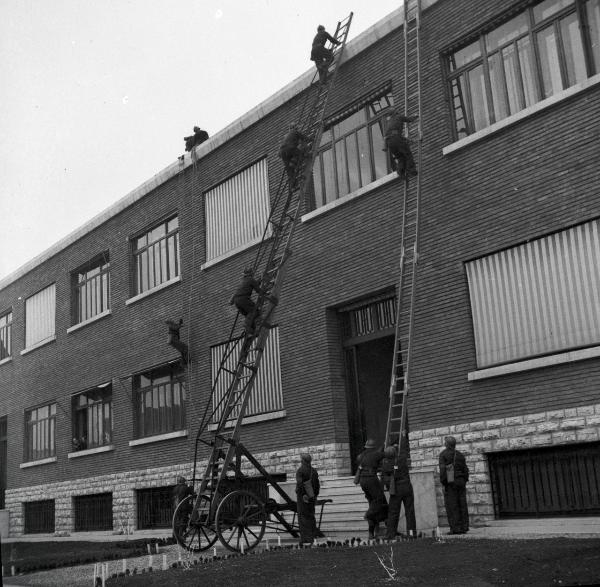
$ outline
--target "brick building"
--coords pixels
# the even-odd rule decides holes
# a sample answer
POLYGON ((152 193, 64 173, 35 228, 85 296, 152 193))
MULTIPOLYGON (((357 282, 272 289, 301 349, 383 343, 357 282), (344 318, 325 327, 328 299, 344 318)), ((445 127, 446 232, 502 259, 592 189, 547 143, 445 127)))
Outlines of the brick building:
MULTIPOLYGON (((434 526, 444 513, 435 470, 444 435, 455 434, 472 470, 468 499, 475 523, 503 517, 600 513, 600 235, 600 132, 600 0, 495 1, 494 6, 474 0, 425 0, 422 23, 423 132, 421 224, 412 385, 409 407, 411 456, 418 503, 433 504, 434 526)), ((11 533, 159 527, 170 521, 169 491, 179 473, 190 476, 196 427, 208 401, 212 375, 235 314, 228 301, 243 268, 252 262, 283 169, 276 151, 289 122, 295 119, 310 89, 311 70, 176 162, 0 283, 0 435, 5 511, 9 512, 11 533), (183 371, 176 351, 167 344, 166 319, 181 317, 193 362, 183 371)), ((313 175, 314 187, 297 229, 280 303, 242 434, 243 441, 271 472, 292 475, 300 452, 309 449, 327 485, 352 486, 353 458, 368 435, 383 438, 393 346, 393 318, 400 240, 402 186, 382 149, 382 124, 392 105, 403 105, 402 11, 398 10, 350 42, 327 108, 325 131, 313 175)))

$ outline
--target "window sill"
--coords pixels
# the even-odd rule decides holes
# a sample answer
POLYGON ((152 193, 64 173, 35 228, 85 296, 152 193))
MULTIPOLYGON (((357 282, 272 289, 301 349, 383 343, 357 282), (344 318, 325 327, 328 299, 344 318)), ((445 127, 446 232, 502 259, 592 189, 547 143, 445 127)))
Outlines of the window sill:
POLYGON ((522 361, 474 371, 468 373, 468 381, 474 381, 514 373, 546 367, 600 357, 600 346, 597 346, 588 348, 522 361))
POLYGON ((10 356, 5 358, 1 360, 0 361, 0 366, 8 363, 12 361, 12 356, 10 356))
MULTIPOLYGON (((281 410, 279 411, 271 412, 243 418, 242 425, 257 423, 282 418, 286 416, 286 410, 281 410)), ((232 428, 235 424, 235 420, 231 420, 225 423, 225 428, 232 428)), ((213 431, 217 429, 218 424, 210 424, 208 427, 209 431, 213 431)))
POLYGON ((67 333, 70 333, 84 327, 101 319, 112 314, 111 310, 109 309, 95 316, 72 326, 67 329, 67 333))
POLYGON ((393 172, 359 189, 314 210, 302 216, 300 220, 304 223, 309 221, 316 217, 318 217, 363 195, 398 178, 397 172, 393 172))
POLYGON ((161 284, 149 290, 128 299, 124 302, 127 306, 156 293, 181 281, 182 281, 181 275, 177 277, 161 284))
POLYGON ((55 335, 50 338, 24 349, 19 354, 24 355, 28 353, 38 349, 52 342, 56 341, 56 337, 55 335))
MULTIPOLYGON (((199 267, 201 270, 205 270, 226 260, 240 253, 261 243, 263 239, 262 234, 261 236, 251 240, 243 244, 207 261, 199 267)), ((273 236, 270 228, 269 231, 265 236, 265 240, 273 236)))
POLYGON ((600 74, 597 74, 584 81, 558 93, 498 122, 491 125, 445 147, 441 150, 444 156, 454 152, 497 132, 521 120, 539 112, 592 87, 600 82, 600 74))
POLYGON ((111 444, 107 445, 90 449, 83 450, 72 452, 67 455, 68 459, 71 459, 91 455, 106 452, 113 451, 115 446, 111 444))
POLYGON ((183 437, 187 437, 189 432, 186 429, 163 434, 146 437, 129 441, 129 446, 135 446, 168 440, 183 437))
POLYGON ((30 461, 28 462, 22 463, 19 465, 21 469, 42 465, 53 463, 57 462, 57 457, 55 456, 51 457, 34 461, 30 461))

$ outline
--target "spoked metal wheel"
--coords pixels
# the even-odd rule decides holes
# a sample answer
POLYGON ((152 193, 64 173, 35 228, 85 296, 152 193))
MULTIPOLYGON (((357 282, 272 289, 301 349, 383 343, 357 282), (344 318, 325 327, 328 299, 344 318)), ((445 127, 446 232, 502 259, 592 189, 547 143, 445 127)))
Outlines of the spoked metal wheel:
POLYGON ((265 532, 266 524, 266 514, 264 505, 255 494, 244 490, 236 490, 224 496, 216 512, 216 531, 220 541, 228 549, 235 552, 248 552, 259 544, 265 532))
POLYGON ((193 552, 197 552, 205 550, 214 544, 217 539, 217 535, 214 529, 214 525, 208 523, 210 516, 210 498, 204 495, 200 497, 199 507, 194 512, 194 502, 196 498, 192 495, 188 496, 179 503, 174 513, 172 525, 174 535, 179 545, 188 550, 193 552))

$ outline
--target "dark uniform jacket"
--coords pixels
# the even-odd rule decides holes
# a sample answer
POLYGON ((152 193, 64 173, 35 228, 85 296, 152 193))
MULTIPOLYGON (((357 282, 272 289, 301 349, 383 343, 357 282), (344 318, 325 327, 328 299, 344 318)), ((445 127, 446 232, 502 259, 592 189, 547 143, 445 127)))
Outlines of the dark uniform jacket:
POLYGON ((303 496, 308 494, 305 486, 305 482, 310 481, 313 489, 314 497, 316 498, 320 491, 320 485, 318 473, 316 469, 306 463, 302 463, 300 467, 297 469, 296 476, 296 493, 300 498, 303 496))
POLYGON ((365 476, 375 476, 382 463, 384 455, 382 450, 373 448, 375 449, 366 449, 362 452, 361 452, 357 458, 357 462, 361 469, 361 477, 365 476))
POLYGON ((384 457, 382 465, 382 479, 386 487, 390 488, 392 480, 394 481, 396 492, 400 493, 409 490, 411 485, 408 463, 406 457, 402 455, 399 455, 397 463, 397 467, 395 470, 396 462, 396 457, 384 457))
POLYGON ((469 470, 464 455, 459 451, 455 449, 451 449, 445 448, 440 454, 439 458, 440 480, 443 486, 448 485, 446 467, 450 464, 454 464, 454 484, 460 486, 464 486, 469 479, 469 470))
POLYGON ((249 275, 244 275, 238 287, 233 295, 232 299, 237 297, 250 298, 252 295, 253 290, 259 293, 260 289, 260 285, 258 281, 253 277, 249 275))

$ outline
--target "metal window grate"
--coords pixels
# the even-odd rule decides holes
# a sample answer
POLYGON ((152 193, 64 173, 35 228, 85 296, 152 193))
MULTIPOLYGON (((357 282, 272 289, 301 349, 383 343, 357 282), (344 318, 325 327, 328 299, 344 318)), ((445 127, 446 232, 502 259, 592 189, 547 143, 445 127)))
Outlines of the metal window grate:
POLYGON ((137 529, 168 528, 171 526, 174 502, 172 493, 174 485, 159 487, 136 490, 137 502, 137 529))
POLYGON ((32 502, 26 502, 23 504, 24 510, 24 534, 43 533, 54 533, 55 529, 55 500, 43 500, 32 502))
POLYGON ((113 530, 113 500, 112 493, 103 493, 97 494, 73 497, 73 501, 75 522, 75 531, 90 531, 113 530))

